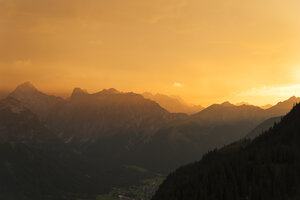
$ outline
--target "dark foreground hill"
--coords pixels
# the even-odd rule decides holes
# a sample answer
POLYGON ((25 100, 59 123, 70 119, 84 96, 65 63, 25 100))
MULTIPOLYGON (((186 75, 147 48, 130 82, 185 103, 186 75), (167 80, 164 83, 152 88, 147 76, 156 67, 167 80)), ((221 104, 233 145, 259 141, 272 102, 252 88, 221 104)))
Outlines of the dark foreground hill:
POLYGON ((201 161, 180 168, 175 172, 170 174, 160 187, 153 200, 270 200, 284 200, 289 199, 293 200, 300 199, 300 106, 298 103, 281 121, 268 131, 251 142, 250 140, 241 141, 209 153, 203 157, 201 161))

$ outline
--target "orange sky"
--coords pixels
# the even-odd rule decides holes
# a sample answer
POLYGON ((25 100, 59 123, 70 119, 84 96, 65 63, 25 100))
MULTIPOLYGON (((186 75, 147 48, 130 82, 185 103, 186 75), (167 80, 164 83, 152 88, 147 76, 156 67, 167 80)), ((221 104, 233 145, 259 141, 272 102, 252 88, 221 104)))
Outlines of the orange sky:
POLYGON ((205 0, 153 0, 149 1, 133 0, 0 0, 0 90, 10 90, 20 83, 29 80, 44 92, 70 93, 73 87, 82 87, 91 92, 111 87, 124 91, 142 92, 147 91, 178 95, 192 103, 206 105, 227 100, 234 102, 245 101, 259 105, 276 102, 294 95, 300 96, 300 0, 205 0))

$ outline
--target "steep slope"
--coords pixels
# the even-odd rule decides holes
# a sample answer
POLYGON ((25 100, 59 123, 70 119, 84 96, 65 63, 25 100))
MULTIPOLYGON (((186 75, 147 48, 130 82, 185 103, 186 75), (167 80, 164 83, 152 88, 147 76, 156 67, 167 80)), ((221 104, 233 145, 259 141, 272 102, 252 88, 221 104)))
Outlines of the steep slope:
POLYGON ((268 119, 263 122, 260 124, 254 129, 249 133, 247 134, 246 138, 248 138, 253 139, 269 129, 273 126, 274 126, 274 124, 279 122, 281 119, 281 117, 274 117, 269 119, 268 119))
POLYGON ((150 93, 143 93, 142 95, 146 98, 154 101, 158 103, 159 105, 167 110, 172 113, 180 113, 193 114, 199 112, 205 108, 199 105, 190 105, 183 100, 179 97, 175 96, 170 96, 158 93, 154 95, 150 93))
POLYGON ((45 94, 36 89, 30 82, 25 82, 17 87, 13 92, 9 94, 9 97, 11 97, 18 100, 26 107, 38 115, 42 120, 46 120, 47 116, 48 116, 50 111, 58 104, 64 102, 64 99, 54 96, 45 94))
POLYGON ((200 162, 199 162, 182 167, 175 172, 169 175, 168 177, 160 187, 153 200, 177 200, 210 200, 214 199, 223 200, 237 200, 244 199, 253 200, 262 199, 266 200, 270 199, 274 200, 295 199, 300 199, 300 114, 300 106, 299 104, 276 125, 264 134, 252 141, 248 140, 234 143, 219 150, 211 152, 204 156, 200 162))
POLYGON ((95 189, 93 181, 87 177, 87 173, 83 171, 83 161, 69 148, 51 131, 40 121, 36 115, 19 103, 19 101, 10 97, 0 101, 0 194, 0 199, 73 199, 91 194, 95 194, 95 189))

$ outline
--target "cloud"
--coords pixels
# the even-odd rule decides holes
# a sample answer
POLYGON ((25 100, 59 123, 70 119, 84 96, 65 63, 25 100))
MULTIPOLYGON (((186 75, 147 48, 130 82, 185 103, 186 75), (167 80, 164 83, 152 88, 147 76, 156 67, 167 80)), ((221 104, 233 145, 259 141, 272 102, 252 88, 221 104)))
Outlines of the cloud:
POLYGON ((278 96, 282 97, 293 96, 300 96, 300 84, 292 84, 294 85, 276 86, 278 87, 270 86, 264 86, 257 88, 252 88, 251 90, 243 91, 237 94, 237 96, 245 97, 254 96, 278 96))
POLYGON ((183 87, 184 85, 183 84, 178 82, 174 82, 173 85, 173 87, 183 87))

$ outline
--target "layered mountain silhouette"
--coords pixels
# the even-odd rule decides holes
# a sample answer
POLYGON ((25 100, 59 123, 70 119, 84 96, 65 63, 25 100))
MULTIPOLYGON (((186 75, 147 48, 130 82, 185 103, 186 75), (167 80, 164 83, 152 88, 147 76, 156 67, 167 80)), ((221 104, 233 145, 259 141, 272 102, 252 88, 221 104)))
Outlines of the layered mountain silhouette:
POLYGON ((151 167, 156 163, 160 163, 159 166, 155 166, 155 170, 162 169, 167 169, 163 172, 174 169, 172 167, 198 159, 209 150, 217 147, 221 147, 232 142, 243 138, 259 124, 272 117, 277 116, 283 113, 288 113, 295 103, 296 98, 290 98, 289 100, 279 103, 269 110, 265 110, 257 106, 247 105, 236 106, 228 102, 225 102, 221 104, 215 104, 197 113, 175 123, 161 130, 153 136, 151 141, 145 145, 140 146, 139 152, 143 152, 142 155, 147 155, 151 158, 151 155, 159 154, 166 159, 154 162, 153 161, 151 167), (282 104, 288 105, 283 107, 282 104))
POLYGON ((253 130, 246 135, 246 138, 248 138, 252 139, 258 136, 272 127, 274 124, 279 122, 282 117, 281 115, 283 115, 287 112, 285 111, 291 108, 290 107, 300 102, 300 98, 294 97, 292 97, 287 100, 282 102, 280 102, 274 106, 267 109, 266 110, 267 114, 268 112, 268 116, 279 116, 277 117, 272 117, 266 120, 253 129, 253 130))
POLYGON ((159 129, 167 124, 168 122, 186 117, 184 114, 171 114, 157 104, 156 102, 149 100, 138 94, 130 93, 121 93, 114 89, 103 90, 97 93, 89 94, 78 88, 74 90, 70 99, 60 104, 58 104, 56 108, 52 110, 47 120, 51 126, 56 128, 67 141, 75 140, 81 142, 94 142, 100 138, 125 134, 129 132, 139 138, 144 143, 150 137, 159 129))
POLYGON ((199 112, 205 108, 200 105, 191 105, 185 102, 184 100, 177 96, 170 96, 158 93, 154 95, 153 94, 148 92, 149 93, 143 93, 142 95, 146 98, 154 101, 158 103, 159 105, 167 110, 172 113, 182 113, 193 114, 199 112))
POLYGON ((204 122, 207 124, 212 123, 216 124, 231 123, 235 123, 240 121, 244 121, 253 120, 258 121, 264 118, 265 118, 265 114, 264 110, 258 107, 250 105, 245 105, 245 104, 238 106, 233 105, 229 102, 225 102, 221 104, 214 104, 194 115, 193 114, 193 119, 199 121, 204 122))
POLYGON ((248 140, 240 141, 211 152, 205 155, 201 161, 179 168, 176 172, 170 174, 160 187, 153 200, 177 200, 189 200, 193 199, 210 200, 216 199, 221 200, 237 200, 246 199, 253 200, 262 199, 266 200, 270 199, 275 200, 296 199, 300 198, 300 138, 300 106, 298 103, 290 113, 283 117, 281 121, 268 131, 263 134, 252 141, 248 140))
POLYGON ((294 96, 285 101, 280 102, 273 106, 265 110, 267 111, 269 115, 278 116, 282 116, 286 114, 288 109, 289 111, 295 104, 300 102, 300 98, 298 96, 298 98, 294 96))
POLYGON ((234 141, 243 138, 261 122, 268 118, 268 117, 264 110, 258 107, 245 105, 240 106, 236 106, 228 102, 224 102, 223 104, 215 104, 197 113, 170 125, 163 129, 160 129, 158 133, 153 136, 151 141, 145 145, 139 146, 140 159, 138 161, 142 160, 143 155, 154 159, 152 155, 160 154, 160 158, 165 158, 160 160, 156 158, 156 162, 151 160, 151 165, 147 164, 146 166, 155 167, 154 170, 165 170, 162 172, 166 173, 175 167, 201 158, 201 156, 209 150, 217 147, 221 147, 234 141))
MULTIPOLYGON (((155 154, 158 149, 179 165, 197 158, 203 153, 212 148, 218 147, 244 137, 259 124, 270 117, 279 116, 289 111, 298 99, 294 97, 284 102, 281 102, 271 108, 265 110, 255 106, 247 105, 236 106, 228 102, 221 104, 215 104, 193 115, 189 116, 182 114, 172 114, 153 101, 145 98, 141 95, 133 93, 123 93, 112 88, 103 90, 94 94, 90 94, 79 88, 75 88, 70 98, 66 100, 61 98, 45 94, 39 91, 31 84, 28 82, 17 87, 9 96, 19 100, 26 107, 38 114, 42 120, 46 122, 48 126, 54 129, 63 140, 70 143, 80 145, 81 150, 83 144, 86 151, 91 152, 102 152, 94 156, 106 158, 105 152, 110 152, 124 158, 125 151, 131 157, 137 153, 139 157, 143 157, 144 153, 149 155, 155 154), (192 154, 192 152, 197 152, 200 154, 192 154)), ((154 164, 151 159, 154 156, 149 156, 149 163, 154 164)), ((176 166, 170 161, 168 166, 176 166)))
POLYGON ((75 88, 70 98, 67 101, 55 96, 47 95, 39 91, 30 83, 26 82, 15 89, 9 96, 18 100, 26 107, 39 115, 41 119, 52 125, 55 128, 67 139, 74 137, 84 140, 94 139, 101 136, 118 134, 122 132, 130 129, 136 134, 150 135, 166 123, 175 119, 185 117, 185 114, 171 114, 157 104, 156 102, 149 100, 138 94, 130 93, 122 93, 114 89, 105 89, 97 93, 89 94, 86 91, 79 88, 75 88))
POLYGON ((200 159, 204 153, 213 148, 221 147, 234 141, 243 138, 260 123, 272 117, 280 116, 288 112, 298 98, 292 98, 273 107, 265 110, 255 106, 247 105, 236 106, 228 102, 212 105, 201 111, 192 115, 188 115, 181 113, 171 113, 154 101, 146 98, 140 94, 130 93, 124 93, 112 88, 91 94, 81 88, 75 88, 70 98, 65 99, 40 92, 31 83, 26 83, 19 86, 9 95, 8 99, 13 99, 12 104, 15 100, 20 107, 16 106, 15 111, 25 109, 36 117, 37 123, 41 124, 58 136, 57 140, 68 148, 80 154, 79 158, 84 158, 85 163, 97 184, 107 188, 117 185, 126 185, 139 182, 139 178, 151 177, 153 173, 140 174, 129 170, 123 167, 129 165, 142 167, 154 172, 167 173, 181 165, 200 159))

